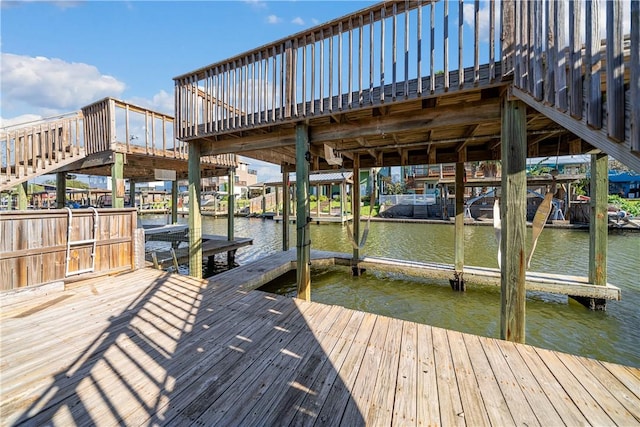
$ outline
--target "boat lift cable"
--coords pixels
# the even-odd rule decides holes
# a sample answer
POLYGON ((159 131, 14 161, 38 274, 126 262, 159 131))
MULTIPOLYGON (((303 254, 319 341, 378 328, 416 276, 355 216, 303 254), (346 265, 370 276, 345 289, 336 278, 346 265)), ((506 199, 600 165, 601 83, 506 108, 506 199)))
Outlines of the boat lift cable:
MULTIPOLYGON (((359 250, 363 249, 366 243, 368 236, 370 228, 370 221, 372 216, 373 208, 375 205, 375 187, 372 181, 370 199, 370 206, 369 213, 363 234, 361 239, 359 243, 357 242, 355 237, 351 228, 348 219, 346 222, 347 233, 351 244, 353 248, 359 250)), ((375 172, 372 173, 373 181, 376 179, 375 172)))

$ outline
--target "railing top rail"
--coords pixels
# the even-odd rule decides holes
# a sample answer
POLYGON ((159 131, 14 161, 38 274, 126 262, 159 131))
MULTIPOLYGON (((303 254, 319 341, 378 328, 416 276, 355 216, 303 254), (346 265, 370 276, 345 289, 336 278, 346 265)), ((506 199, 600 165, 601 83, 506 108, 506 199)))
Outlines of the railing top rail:
POLYGON ((132 112, 142 113, 143 114, 147 112, 152 113, 157 117, 161 117, 168 120, 174 120, 174 117, 172 115, 164 113, 148 108, 125 101, 110 97, 104 98, 82 107, 83 111, 90 108, 94 106, 98 106, 101 104, 106 104, 110 101, 113 101, 116 107, 124 108, 128 108, 132 112))
POLYGON ((22 122, 0 127, 0 132, 7 132, 25 127, 26 126, 36 126, 41 124, 48 123, 70 119, 82 119, 82 112, 78 111, 66 113, 61 114, 28 121, 22 122))
POLYGON ((384 1, 368 7, 313 27, 237 55, 209 65, 201 67, 191 72, 182 74, 173 78, 175 80, 180 80, 187 77, 195 76, 202 79, 206 71, 223 65, 234 64, 242 61, 246 58, 264 52, 263 59, 282 54, 282 47, 288 42, 297 41, 303 45, 332 37, 341 33, 338 28, 342 27, 342 33, 349 31, 349 23, 354 28, 360 27, 360 17, 362 17, 362 26, 393 16, 394 6, 396 15, 415 9, 419 6, 438 2, 439 0, 395 0, 391 1, 384 1), (373 12, 373 21, 370 19, 373 12))

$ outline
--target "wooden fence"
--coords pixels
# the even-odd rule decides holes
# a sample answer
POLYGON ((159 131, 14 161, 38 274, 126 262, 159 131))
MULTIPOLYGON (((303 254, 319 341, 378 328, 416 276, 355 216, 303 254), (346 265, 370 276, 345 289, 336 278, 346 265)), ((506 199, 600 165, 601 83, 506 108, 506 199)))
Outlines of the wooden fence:
POLYGON ((79 271, 91 270, 94 247, 93 241, 95 237, 94 272, 105 272, 127 268, 132 269, 136 263, 134 257, 134 240, 137 218, 135 209, 75 209, 70 211, 66 209, 40 211, 18 211, 0 212, 0 290, 4 291, 56 281, 77 275, 79 271))

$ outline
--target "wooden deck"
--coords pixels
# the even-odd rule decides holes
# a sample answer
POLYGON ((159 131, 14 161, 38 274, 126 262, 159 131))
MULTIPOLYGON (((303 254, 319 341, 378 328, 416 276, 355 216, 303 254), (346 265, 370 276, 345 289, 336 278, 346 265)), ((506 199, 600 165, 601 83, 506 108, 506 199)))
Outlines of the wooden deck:
POLYGON ((62 292, 20 300, 4 298, 1 303, 2 349, 0 412, 2 425, 187 425, 468 425, 640 425, 640 370, 527 346, 437 328, 317 303, 311 303, 251 290, 273 266, 290 264, 286 252, 203 281, 150 269, 88 281, 62 292))

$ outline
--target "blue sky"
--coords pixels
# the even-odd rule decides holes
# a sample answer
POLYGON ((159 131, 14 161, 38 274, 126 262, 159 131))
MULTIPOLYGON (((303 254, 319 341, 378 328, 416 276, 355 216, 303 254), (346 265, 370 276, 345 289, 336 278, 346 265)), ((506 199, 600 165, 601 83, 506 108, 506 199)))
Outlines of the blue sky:
POLYGON ((1 119, 3 125, 75 111, 83 106, 108 96, 145 106, 166 113, 173 114, 173 77, 259 46, 376 3, 372 1, 264 1, 260 0, 234 1, 5 1, 0 2, 1 26, 1 119))

